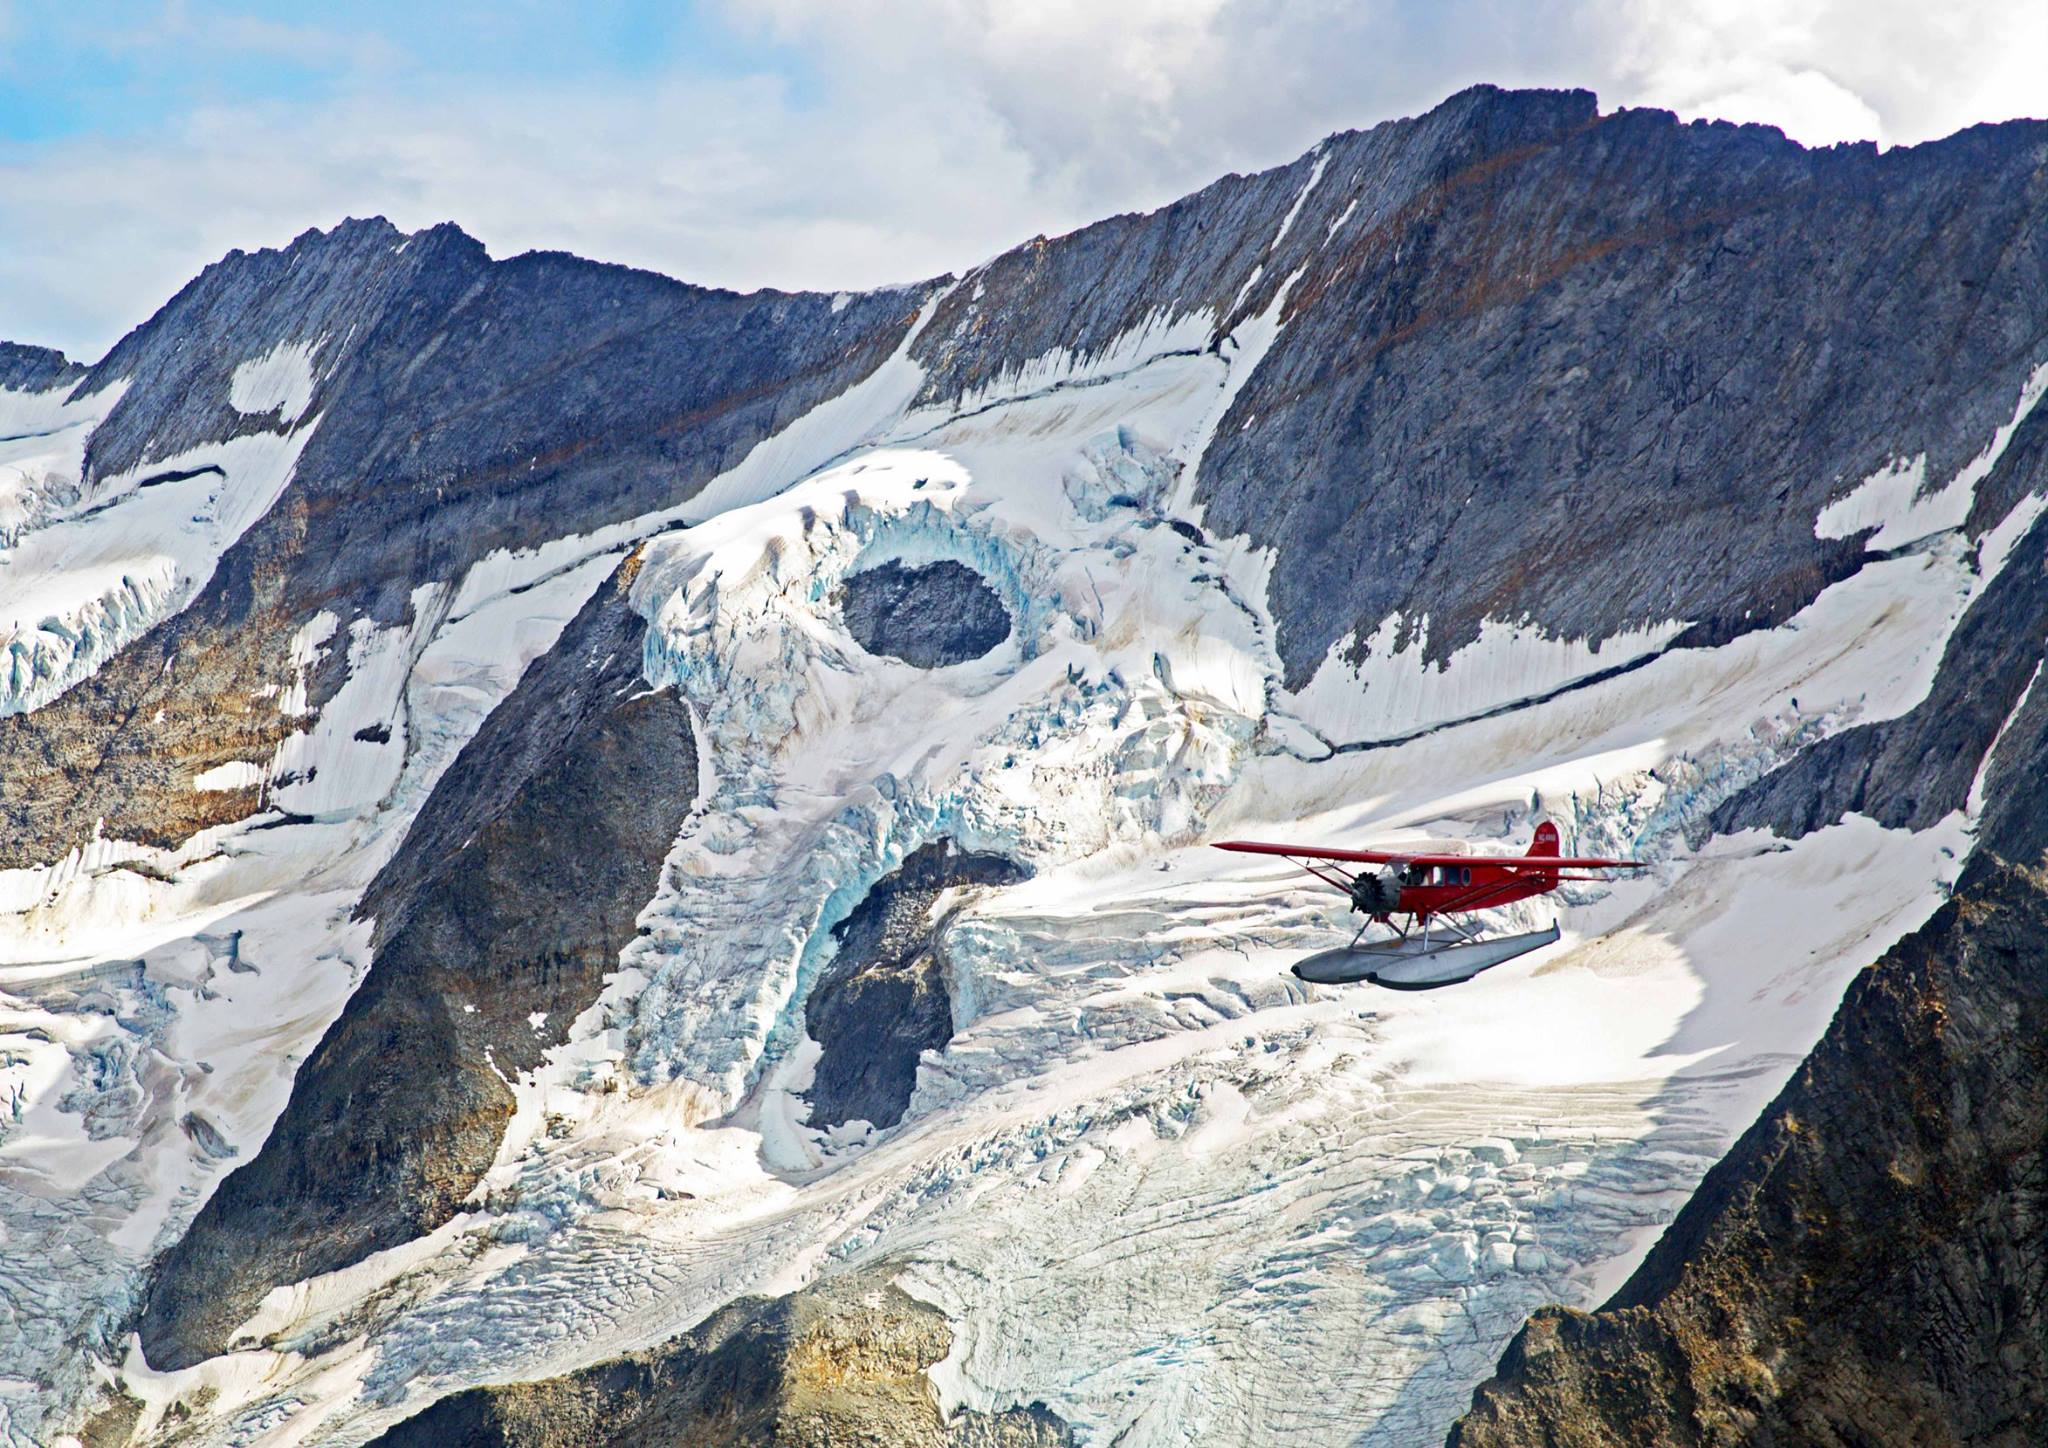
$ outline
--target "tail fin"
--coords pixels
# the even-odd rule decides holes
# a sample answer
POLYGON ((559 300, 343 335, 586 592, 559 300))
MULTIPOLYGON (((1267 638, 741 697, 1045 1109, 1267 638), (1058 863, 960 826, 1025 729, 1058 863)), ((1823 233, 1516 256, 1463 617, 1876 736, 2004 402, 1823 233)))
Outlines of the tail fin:
MULTIPOLYGON (((1560 833, 1557 826, 1553 821, 1546 819, 1535 830, 1528 853, 1530 857, 1556 857, 1560 855, 1560 833)), ((1555 868, 1528 872, 1547 890, 1554 889, 1559 882, 1559 871, 1555 868)))

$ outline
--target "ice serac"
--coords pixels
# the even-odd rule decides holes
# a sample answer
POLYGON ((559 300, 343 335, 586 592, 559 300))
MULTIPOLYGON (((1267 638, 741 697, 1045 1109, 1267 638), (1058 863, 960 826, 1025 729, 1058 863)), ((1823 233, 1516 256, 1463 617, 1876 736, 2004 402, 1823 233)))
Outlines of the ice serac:
MULTIPOLYGON (((324 610, 344 637, 359 619, 379 629, 410 625, 421 587, 456 584, 487 555, 529 550, 680 504, 785 425, 868 376, 900 346, 924 298, 918 289, 869 295, 835 310, 830 296, 763 292, 742 296, 549 253, 495 261, 452 225, 408 237, 379 219, 307 233, 282 250, 232 254, 206 270, 74 384, 82 395, 121 383, 127 390, 92 433, 82 463, 86 491, 191 452, 318 421, 280 498, 222 555, 207 584, 181 613, 132 642, 31 719, 0 719, 0 753, 16 764, 0 774, 0 866, 46 865, 93 833, 166 846, 256 811, 256 791, 193 791, 190 778, 235 760, 267 760, 301 723, 250 701, 270 697, 297 677, 289 640, 324 610)), ((330 649, 307 675, 305 706, 316 714, 347 682, 348 650, 330 649)))
POLYGON ((722 1308, 700 1327, 663 1345, 549 1381, 473 1390, 445 1399, 375 1439, 374 1448, 566 1448, 663 1448, 683 1444, 730 1445, 734 1448, 824 1448, 844 1444, 901 1445, 918 1448, 1064 1448, 1076 1441, 1057 1417, 1038 1404, 985 1415, 971 1410, 946 1417, 925 1370, 949 1351, 951 1335, 942 1313, 907 1296, 882 1273, 872 1271, 775 1299, 747 1298, 722 1308))
POLYGON ((673 691, 644 688, 639 675, 643 622, 624 603, 629 565, 589 603, 458 757, 360 907, 375 920, 373 972, 299 1072, 290 1103, 260 1154, 225 1180, 159 1269, 141 1323, 143 1348, 158 1367, 181 1367, 218 1352, 273 1286, 341 1267, 430 1230, 456 1213, 491 1163, 515 1106, 506 1076, 532 1069, 591 1001, 628 940, 677 829, 694 802, 696 753, 685 708, 673 691))

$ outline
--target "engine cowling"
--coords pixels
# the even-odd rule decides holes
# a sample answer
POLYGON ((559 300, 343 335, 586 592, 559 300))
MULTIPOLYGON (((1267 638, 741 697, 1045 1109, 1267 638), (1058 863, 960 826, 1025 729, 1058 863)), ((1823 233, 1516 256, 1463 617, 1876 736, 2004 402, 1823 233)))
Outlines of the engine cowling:
POLYGON ((1398 907, 1402 884, 1397 871, 1389 868, 1375 872, 1358 874, 1349 886, 1352 912, 1378 916, 1388 914, 1398 907))

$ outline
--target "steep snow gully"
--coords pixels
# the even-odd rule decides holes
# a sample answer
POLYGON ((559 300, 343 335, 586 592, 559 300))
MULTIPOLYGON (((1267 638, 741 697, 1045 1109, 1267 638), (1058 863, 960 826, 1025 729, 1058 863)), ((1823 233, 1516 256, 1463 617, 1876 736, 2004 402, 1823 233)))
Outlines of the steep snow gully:
MULTIPOLYGON (((315 619, 292 644, 301 682, 263 703, 306 727, 223 783, 262 789, 267 810, 167 850, 105 837, 0 888, 0 1436, 48 1443, 116 1400, 139 1441, 353 1446, 462 1388, 556 1375, 667 1340, 737 1299, 849 1273, 881 1274, 949 1320, 953 1346, 928 1376, 946 1409, 1043 1404, 1087 1444, 1414 1443, 1439 1439, 1532 1308, 1605 1298, 1821 1034, 1849 978, 1934 912, 1970 852, 1982 795, 1918 833, 1852 815, 1796 839, 1709 831, 1715 807, 1815 744, 1924 700, 1962 615, 2016 558, 2047 500, 2032 492, 1977 519, 1978 488, 2031 417, 2048 371, 2036 372, 1962 471, 1901 485, 1892 466, 1814 522, 1817 537, 1870 536, 1855 564, 1776 626, 1688 644, 1684 617, 1581 640, 1503 618, 1439 661, 1426 651, 1428 620, 1394 616, 1290 690, 1268 598, 1272 552, 1210 531, 1193 473, 1284 326, 1290 281, 1210 346, 1215 312, 1158 316, 1086 355, 1057 351, 935 401, 911 341, 971 276, 925 301, 909 337, 863 382, 788 422, 684 504, 477 563, 459 583, 422 585, 401 621, 315 619), (452 1221, 346 1268, 272 1290, 215 1357, 167 1370, 129 1332, 151 1266, 232 1166, 259 1150, 303 1061, 369 968, 371 924, 353 911, 464 741, 615 571, 647 626, 643 681, 688 703, 699 793, 602 996, 513 1088, 518 1103, 493 1166, 452 1221), (1562 924, 1560 944, 1458 989, 1417 996, 1302 985, 1287 964, 1348 934, 1339 900, 1275 866, 1207 849, 1219 833, 1519 845, 1544 815, 1579 849, 1642 855, 1651 873, 1512 907, 1497 925, 1562 924), (899 1122, 810 1120, 820 1049, 805 1014, 854 913, 880 882, 934 846, 1015 864, 939 894, 930 920, 953 1036, 923 1058, 899 1122), (974 647, 910 662, 842 611, 849 578, 977 578, 974 647), (315 717, 303 681, 316 667, 343 681, 315 717)), ((0 601, 17 597, 1 709, 31 712, 189 597, 223 550, 287 486, 297 449, 319 426, 307 350, 277 349, 237 368, 236 408, 270 410, 157 490, 130 478, 87 498, 78 459, 107 398, 2 393, 0 601), (151 573, 130 519, 155 506, 195 520, 151 573), (26 566, 45 553, 65 598, 45 605, 26 566), (140 601, 82 626, 114 578, 140 601)), ((1324 172, 1319 164, 1285 215, 1275 249, 1324 172)))

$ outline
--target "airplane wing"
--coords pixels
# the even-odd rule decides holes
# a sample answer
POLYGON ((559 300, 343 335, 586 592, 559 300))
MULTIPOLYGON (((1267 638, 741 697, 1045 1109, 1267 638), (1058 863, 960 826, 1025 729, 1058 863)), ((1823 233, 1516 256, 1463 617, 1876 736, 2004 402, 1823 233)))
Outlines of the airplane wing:
POLYGON ((1622 859, 1536 855, 1501 856, 1477 854, 1409 853, 1394 851, 1354 850, 1253 841, 1234 840, 1215 843, 1214 848, 1236 852, 1360 864, 1390 864, 1427 866, 1527 866, 1545 869, 1648 869, 1648 862, 1622 859))

